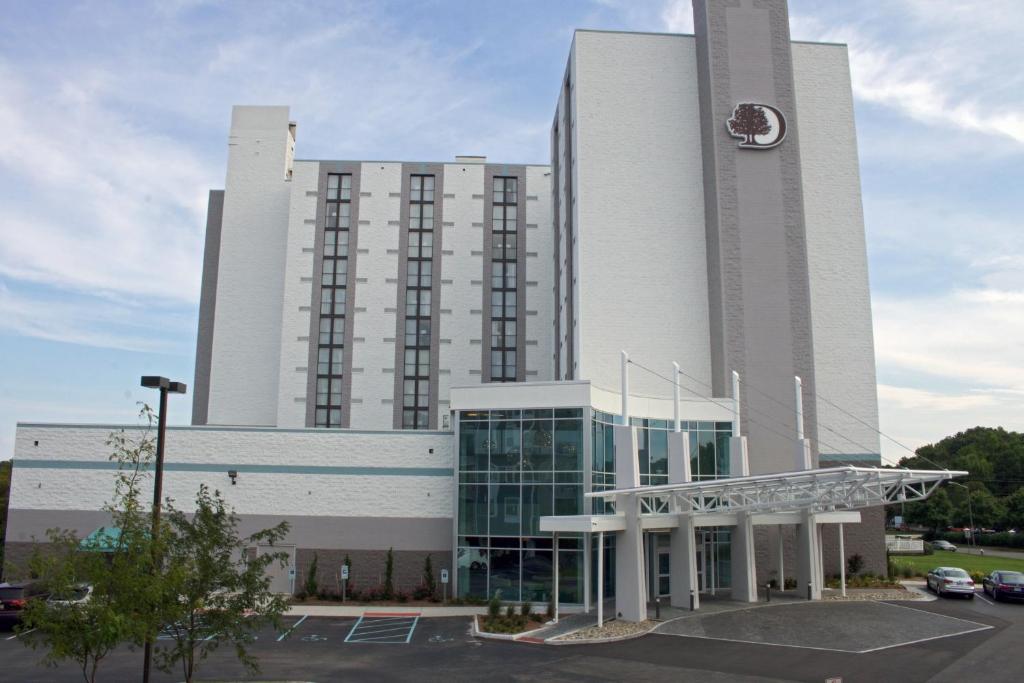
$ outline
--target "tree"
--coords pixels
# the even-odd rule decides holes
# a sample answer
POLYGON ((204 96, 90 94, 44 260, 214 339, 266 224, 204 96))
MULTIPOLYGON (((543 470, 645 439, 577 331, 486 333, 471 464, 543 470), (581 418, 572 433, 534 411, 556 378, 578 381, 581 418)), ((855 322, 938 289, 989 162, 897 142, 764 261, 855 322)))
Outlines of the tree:
POLYGON ((307 596, 312 597, 316 596, 319 588, 317 579, 318 561, 318 554, 314 552, 314 557, 309 566, 305 583, 303 589, 307 596))
POLYGON ((0 580, 2 580, 4 575, 4 555, 6 524, 6 520, 9 498, 12 460, 0 462, 0 580))
POLYGON ((384 593, 384 599, 391 599, 394 593, 393 578, 394 559, 393 556, 393 548, 389 548, 386 558, 384 593))
POLYGON ((975 527, 990 527, 997 524, 1002 525, 1006 509, 1002 502, 990 493, 984 486, 979 484, 976 488, 972 485, 970 496, 964 495, 958 510, 958 518, 963 521, 970 521, 972 516, 975 527))
POLYGON ((924 501, 907 505, 907 517, 908 521, 926 526, 936 532, 949 525, 953 512, 953 507, 945 488, 940 488, 924 501))
POLYGON ((768 134, 773 129, 763 109, 755 104, 744 103, 737 106, 733 113, 733 117, 727 121, 730 132, 737 136, 747 136, 742 144, 751 145, 755 144, 755 136, 768 134))
POLYGON ((425 560, 423 574, 423 580, 424 586, 430 597, 434 596, 436 589, 436 584, 432 566, 431 555, 428 554, 425 560))
POLYGON ((167 501, 168 541, 161 573, 164 633, 169 644, 156 650, 156 664, 163 671, 170 673, 174 666, 180 664, 185 681, 192 682, 198 662, 226 643, 232 645, 238 658, 250 673, 258 672, 258 663, 247 651, 255 631, 269 623, 279 628, 281 615, 287 606, 284 596, 272 593, 266 570, 275 560, 285 566, 289 554, 280 552, 247 557, 247 548, 259 544, 273 545, 285 537, 289 528, 286 521, 242 539, 237 532, 238 517, 226 504, 220 493, 202 485, 196 495, 194 513, 187 514, 167 501))
POLYGON ((1006 499, 1006 513, 1004 519, 1007 525, 1013 528, 1020 530, 1024 529, 1024 488, 1018 489, 1006 499))
POLYGON ((73 532, 52 529, 47 532, 49 546, 44 550, 37 547, 29 563, 33 575, 39 577, 53 596, 66 600, 81 592, 83 584, 91 586, 92 592, 86 602, 70 604, 41 600, 29 601, 20 628, 23 643, 33 648, 46 648, 43 663, 54 666, 63 660, 77 663, 85 681, 95 681, 99 665, 112 650, 123 642, 142 643, 155 624, 153 596, 157 593, 152 567, 153 549, 160 539, 152 536, 149 516, 141 501, 147 468, 153 457, 154 446, 151 434, 154 415, 146 405, 140 413, 149 422, 141 437, 135 440, 123 431, 111 434, 107 443, 114 449, 110 458, 119 464, 113 498, 105 507, 113 522, 110 527, 101 529, 81 543, 73 532))

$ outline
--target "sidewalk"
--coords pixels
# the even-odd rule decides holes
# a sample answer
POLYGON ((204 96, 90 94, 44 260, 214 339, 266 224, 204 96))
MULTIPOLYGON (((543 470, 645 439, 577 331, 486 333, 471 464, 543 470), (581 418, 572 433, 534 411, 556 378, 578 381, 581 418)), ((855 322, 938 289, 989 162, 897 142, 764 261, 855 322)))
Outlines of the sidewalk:
POLYGON ((427 606, 394 604, 384 605, 309 605, 297 604, 292 606, 284 613, 289 616, 348 617, 359 617, 367 613, 417 613, 421 618, 444 617, 467 617, 479 614, 487 614, 487 606, 449 606, 433 605, 427 606))

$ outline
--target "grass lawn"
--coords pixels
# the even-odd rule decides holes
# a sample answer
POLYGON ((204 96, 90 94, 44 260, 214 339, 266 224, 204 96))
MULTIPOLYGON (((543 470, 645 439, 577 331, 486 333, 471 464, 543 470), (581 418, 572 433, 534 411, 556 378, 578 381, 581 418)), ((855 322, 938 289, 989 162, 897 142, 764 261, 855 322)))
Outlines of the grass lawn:
POLYGON ((892 556, 893 563, 900 567, 909 566, 922 576, 932 569, 939 566, 959 567, 969 572, 980 572, 986 574, 998 569, 1024 572, 1024 559, 1006 558, 990 556, 982 556, 958 552, 935 550, 934 555, 908 555, 892 556))

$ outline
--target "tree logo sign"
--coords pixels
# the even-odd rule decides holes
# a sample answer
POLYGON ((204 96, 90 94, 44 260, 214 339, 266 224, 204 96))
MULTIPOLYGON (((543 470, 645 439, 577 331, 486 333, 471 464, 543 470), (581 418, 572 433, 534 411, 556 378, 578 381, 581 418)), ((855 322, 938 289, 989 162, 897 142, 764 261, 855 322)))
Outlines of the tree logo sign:
POLYGON ((782 112, 773 106, 755 103, 739 103, 734 109, 731 117, 726 122, 727 130, 732 137, 740 139, 738 146, 742 148, 765 149, 777 146, 784 140, 786 132, 786 122, 782 112))

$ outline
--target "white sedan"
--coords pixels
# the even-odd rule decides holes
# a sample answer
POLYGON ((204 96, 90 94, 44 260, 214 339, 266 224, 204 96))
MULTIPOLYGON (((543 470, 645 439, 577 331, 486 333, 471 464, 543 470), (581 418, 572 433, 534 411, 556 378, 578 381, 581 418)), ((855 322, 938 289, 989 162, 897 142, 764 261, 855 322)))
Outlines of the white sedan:
POLYGON ((973 599, 975 591, 975 585, 969 574, 963 569, 951 567, 939 567, 930 571, 927 576, 927 585, 929 589, 935 591, 939 596, 950 595, 964 595, 969 599, 973 599))

